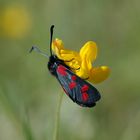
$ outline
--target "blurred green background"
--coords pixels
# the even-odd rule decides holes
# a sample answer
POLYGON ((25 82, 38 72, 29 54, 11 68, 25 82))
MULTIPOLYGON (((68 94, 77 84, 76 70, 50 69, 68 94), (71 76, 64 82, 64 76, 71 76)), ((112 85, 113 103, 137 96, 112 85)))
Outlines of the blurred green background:
POLYGON ((54 128, 56 110, 60 94, 62 90, 55 78, 51 76, 47 69, 47 59, 36 53, 29 54, 28 52, 32 45, 36 45, 49 54, 49 29, 52 23, 55 25, 55 29, 54 38, 57 37, 63 40, 66 48, 73 49, 78 51, 86 41, 92 40, 96 42, 99 49, 98 58, 94 64, 95 66, 106 65, 111 68, 111 76, 104 82, 96 86, 102 94, 102 98, 95 108, 81 108, 64 95, 61 108, 59 135, 60 140, 140 140, 140 89, 139 91, 140 77, 139 75, 140 67, 139 63, 140 59, 140 0, 89 0, 85 1, 79 0, 73 0, 69 1, 63 0, 39 0, 41 1, 33 0, 28 1, 26 0, 0 0, 0 140, 52 140, 54 128))

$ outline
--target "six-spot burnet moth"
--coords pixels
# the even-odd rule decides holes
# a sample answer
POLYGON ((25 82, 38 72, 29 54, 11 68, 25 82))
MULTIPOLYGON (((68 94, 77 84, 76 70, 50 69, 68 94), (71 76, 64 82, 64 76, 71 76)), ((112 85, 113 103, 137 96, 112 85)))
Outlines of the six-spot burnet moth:
POLYGON ((79 105, 85 107, 91 107, 95 106, 97 101, 101 98, 100 94, 96 88, 88 82, 85 80, 81 78, 72 72, 71 68, 65 64, 65 61, 61 60, 54 54, 53 54, 51 46, 52 46, 52 42, 53 32, 54 25, 52 25, 50 29, 50 56, 49 56, 41 51, 36 47, 33 46, 30 51, 31 52, 34 50, 48 57, 49 57, 48 66, 48 68, 51 74, 56 77, 57 81, 58 80, 64 91, 71 99, 79 105))

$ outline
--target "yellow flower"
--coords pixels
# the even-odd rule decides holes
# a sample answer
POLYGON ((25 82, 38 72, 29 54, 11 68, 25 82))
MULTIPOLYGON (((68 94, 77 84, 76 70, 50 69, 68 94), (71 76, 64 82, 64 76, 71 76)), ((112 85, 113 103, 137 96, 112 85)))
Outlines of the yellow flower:
POLYGON ((97 47, 95 42, 91 41, 89 41, 81 48, 79 53, 71 50, 65 49, 62 40, 56 39, 55 39, 52 44, 52 49, 54 53, 55 53, 58 58, 65 61, 66 65, 68 65, 74 73, 83 79, 87 79, 89 81, 94 84, 99 83, 103 81, 109 76, 110 72, 110 71, 109 67, 105 66, 95 67, 92 66, 92 64, 95 60, 97 56, 97 47))
POLYGON ((30 18, 29 14, 26 9, 22 6, 18 5, 13 5, 15 6, 9 6, 2 11, 1 18, 1 27, 3 35, 6 35, 4 36, 12 38, 16 39, 14 38, 20 38, 22 37, 27 33, 31 26, 31 16, 30 18))

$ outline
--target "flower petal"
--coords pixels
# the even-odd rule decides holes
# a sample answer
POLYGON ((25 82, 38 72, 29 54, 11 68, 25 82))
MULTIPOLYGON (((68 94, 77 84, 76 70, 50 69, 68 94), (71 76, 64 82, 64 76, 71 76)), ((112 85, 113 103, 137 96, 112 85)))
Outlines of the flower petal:
POLYGON ((60 52, 63 48, 64 49, 63 43, 62 40, 60 40, 56 38, 52 43, 52 50, 56 55, 58 58, 61 58, 60 52))
POLYGON ((87 54, 86 53, 83 57, 82 61, 83 61, 87 62, 84 64, 87 66, 87 70, 90 71, 92 68, 92 62, 89 58, 87 54))
POLYGON ((96 59, 97 53, 97 47, 96 43, 92 41, 89 41, 81 48, 80 53, 80 57, 83 59, 85 59, 85 57, 86 55, 86 60, 87 59, 92 62, 96 59))
POLYGON ((89 71, 88 64, 86 59, 83 59, 82 63, 81 61, 81 65, 80 69, 75 71, 76 74, 80 77, 84 79, 87 79, 89 76, 89 71))
POLYGON ((95 84, 99 83, 103 81, 108 78, 108 77, 110 73, 110 71, 109 67, 105 66, 101 66, 101 67, 92 68, 90 72, 90 74, 89 81, 95 84))
POLYGON ((80 62, 75 59, 69 62, 65 62, 65 64, 71 68, 74 73, 75 73, 76 69, 79 69, 81 64, 80 63, 80 62))
POLYGON ((57 38, 52 42, 52 49, 54 52, 54 48, 57 47, 59 51, 60 50, 65 48, 64 47, 62 40, 61 40, 57 38))
POLYGON ((79 61, 80 61, 80 57, 78 53, 77 52, 65 49, 62 49, 60 52, 60 54, 63 59, 63 60, 68 61, 73 60, 71 59, 75 59, 79 61))
POLYGON ((62 40, 60 40, 56 38, 53 42, 52 45, 52 49, 53 51, 59 59, 61 59, 65 61, 69 61, 73 59, 74 58, 78 60, 79 62, 80 60, 79 52, 78 54, 77 52, 66 49, 64 49, 64 46, 62 40))

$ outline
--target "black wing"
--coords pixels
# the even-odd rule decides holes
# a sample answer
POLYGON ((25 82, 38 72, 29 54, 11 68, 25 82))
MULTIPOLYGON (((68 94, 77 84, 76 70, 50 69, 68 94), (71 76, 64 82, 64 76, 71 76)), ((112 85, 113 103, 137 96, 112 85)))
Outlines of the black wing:
POLYGON ((101 98, 100 94, 96 88, 86 81, 77 76, 70 70, 64 66, 60 64, 58 64, 58 66, 56 70, 56 77, 60 83, 65 92, 73 101, 82 106, 87 107, 91 107, 95 106, 97 101, 101 98))

